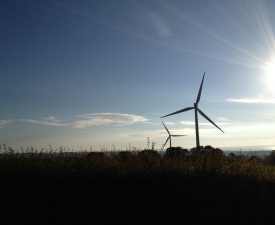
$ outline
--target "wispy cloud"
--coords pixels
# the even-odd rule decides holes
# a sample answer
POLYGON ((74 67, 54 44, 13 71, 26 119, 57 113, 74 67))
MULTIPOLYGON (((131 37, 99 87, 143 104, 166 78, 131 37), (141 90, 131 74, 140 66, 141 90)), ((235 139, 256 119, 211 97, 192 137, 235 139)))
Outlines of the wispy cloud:
POLYGON ((85 128, 94 126, 105 125, 114 123, 127 124, 131 124, 141 122, 146 122, 149 120, 145 118, 146 117, 131 114, 111 113, 94 113, 90 114, 87 114, 79 115, 80 119, 81 117, 82 119, 69 124, 68 125, 69 127, 76 128, 85 128))
POLYGON ((60 120, 57 120, 55 117, 51 116, 49 117, 45 117, 44 120, 50 123, 60 123, 60 120))
MULTIPOLYGON (((181 124, 187 126, 194 126, 195 124, 195 122, 193 121, 180 121, 181 124)), ((219 126, 226 125, 230 124, 230 122, 221 121, 219 122, 215 122, 216 125, 221 125, 219 126)), ((210 123, 204 122, 199 122, 199 125, 202 126, 214 126, 210 123)))
POLYGON ((228 98, 227 97, 226 102, 237 103, 254 104, 275 104, 275 99, 273 98, 269 98, 258 97, 254 98, 228 98))
MULTIPOLYGON (((55 126, 65 126, 65 124, 64 124, 58 120, 49 120, 46 118, 45 118, 41 120, 36 120, 28 118, 29 119, 20 119, 20 121, 25 122, 31 123, 44 125, 55 126)), ((55 118, 53 117, 52 117, 50 118, 55 118)))
POLYGON ((148 119, 142 116, 135 115, 131 114, 111 113, 93 113, 91 114, 87 114, 79 115, 77 116, 81 119, 71 122, 63 122, 59 120, 58 120, 54 117, 53 116, 44 118, 41 120, 25 119, 21 119, 21 121, 26 122, 45 125, 54 126, 66 127, 71 128, 89 128, 89 127, 105 125, 117 123, 122 124, 131 124, 141 122, 146 122, 149 120, 148 119))
POLYGON ((171 126, 176 124, 173 122, 165 122, 166 125, 171 125, 171 126))
MULTIPOLYGON (((171 129, 169 130, 171 134, 180 135, 184 135, 182 134, 189 136, 195 136, 195 129, 190 127, 184 127, 186 128, 178 129, 171 129)), ((217 131, 215 129, 206 127, 201 127, 200 130, 200 134, 207 135, 213 135, 217 133, 217 131)), ((155 131, 157 132, 162 136, 167 136, 167 132, 163 130, 159 130, 155 131)))
POLYGON ((223 117, 218 117, 217 120, 223 122, 230 122, 231 120, 227 118, 223 117))
POLYGON ((149 19, 156 30, 159 36, 163 38, 167 38, 171 36, 172 35, 171 31, 166 22, 160 15, 154 12, 151 11, 147 13, 149 19))
POLYGON ((10 120, 0 120, 0 127, 3 127, 8 125, 12 123, 14 121, 10 120))

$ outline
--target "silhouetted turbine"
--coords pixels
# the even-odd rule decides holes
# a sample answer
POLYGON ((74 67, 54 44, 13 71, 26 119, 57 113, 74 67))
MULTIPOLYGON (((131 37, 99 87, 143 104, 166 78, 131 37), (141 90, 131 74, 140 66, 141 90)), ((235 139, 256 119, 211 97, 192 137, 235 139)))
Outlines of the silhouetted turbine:
POLYGON ((196 137, 196 144, 198 150, 200 146, 199 132, 198 117, 198 112, 206 119, 220 130, 224 133, 224 131, 220 128, 208 117, 198 108, 198 104, 200 100, 202 89, 205 75, 205 71, 201 82, 201 83, 197 98, 196 102, 195 102, 193 107, 188 107, 175 112, 164 116, 160 118, 162 118, 167 117, 172 115, 180 113, 194 109, 195 113, 195 119, 196 137))
POLYGON ((168 133, 169 136, 168 137, 162 148, 164 148, 168 141, 169 139, 170 141, 170 149, 172 147, 171 138, 172 137, 176 137, 185 136, 187 135, 171 135, 168 129, 163 122, 162 120, 162 124, 163 124, 165 128, 168 133))

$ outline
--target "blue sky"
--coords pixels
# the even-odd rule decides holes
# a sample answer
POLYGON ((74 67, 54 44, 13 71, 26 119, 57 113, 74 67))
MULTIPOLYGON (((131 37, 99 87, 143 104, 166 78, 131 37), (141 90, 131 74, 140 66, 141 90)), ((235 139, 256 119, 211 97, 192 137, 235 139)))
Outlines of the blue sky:
MULTIPOLYGON (((224 134, 199 116, 201 144, 224 148, 242 148, 271 147, 275 146, 275 111, 275 41, 274 37, 275 17, 275 2, 269 0, 263 1, 247 0, 219 1, 209 0, 205 1, 123 0, 116 1, 62 0, 5 0, 0 2, 0 61, 1 86, 0 91, 0 143, 18 147, 23 146, 46 147, 50 144, 57 147, 63 146, 77 149, 84 148, 111 148, 114 144, 118 149, 130 145, 145 149, 148 136, 159 149, 168 137, 159 117, 192 105, 195 100, 204 70, 206 75, 200 104, 200 108, 226 132, 224 134)), ((188 135, 172 140, 174 145, 190 148, 195 146, 194 112, 190 111, 163 119, 171 133, 188 135)))

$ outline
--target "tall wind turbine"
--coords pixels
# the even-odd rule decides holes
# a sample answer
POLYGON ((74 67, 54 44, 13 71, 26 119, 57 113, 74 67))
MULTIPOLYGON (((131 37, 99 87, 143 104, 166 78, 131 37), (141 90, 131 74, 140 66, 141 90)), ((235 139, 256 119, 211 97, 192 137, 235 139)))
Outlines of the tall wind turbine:
POLYGON ((163 146, 163 149, 168 141, 169 139, 170 141, 170 149, 172 146, 171 141, 171 137, 176 137, 185 136, 187 135, 171 135, 168 129, 163 122, 162 120, 162 124, 163 124, 165 128, 168 133, 169 136, 168 137, 166 141, 163 146))
POLYGON ((206 114, 201 111, 198 107, 198 104, 200 100, 202 89, 205 75, 205 71, 204 73, 199 90, 197 97, 196 102, 195 102, 193 107, 188 107, 172 113, 164 116, 160 118, 162 118, 167 117, 172 115, 180 113, 194 109, 195 113, 195 119, 196 137, 196 144, 198 150, 200 147, 199 131, 198 116, 198 112, 206 119, 220 130, 224 133, 224 131, 215 124, 210 118, 206 116, 206 114))

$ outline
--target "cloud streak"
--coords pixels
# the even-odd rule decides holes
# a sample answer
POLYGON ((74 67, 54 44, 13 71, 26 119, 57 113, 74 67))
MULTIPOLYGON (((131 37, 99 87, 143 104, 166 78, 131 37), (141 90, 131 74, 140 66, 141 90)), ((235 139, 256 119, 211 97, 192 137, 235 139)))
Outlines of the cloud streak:
POLYGON ((27 119, 20 119, 20 121, 29 123, 38 124, 44 125, 53 126, 65 127, 65 124, 63 124, 59 121, 58 120, 56 121, 50 121, 45 118, 41 120, 27 119))
POLYGON ((173 122, 165 122, 165 125, 171 125, 172 126, 176 124, 173 122))
MULTIPOLYGON (((181 124, 187 126, 194 126, 195 124, 195 122, 193 121, 180 121, 181 124)), ((216 122, 214 123, 221 126, 223 125, 227 125, 232 123, 227 122, 223 122, 223 121, 221 122, 216 122)), ((199 122, 199 126, 214 126, 210 123, 209 123, 199 122)))
POLYGON ((158 13, 152 12, 148 12, 148 16, 152 24, 155 28, 159 36, 163 38, 169 38, 172 34, 170 29, 167 24, 162 17, 157 14, 158 13))
POLYGON ((0 127, 3 127, 8 125, 12 123, 14 121, 8 120, 0 120, 0 127))
POLYGON ((93 113, 91 114, 87 114, 79 115, 77 116, 81 119, 71 122, 63 122, 59 120, 58 120, 54 117, 53 116, 44 118, 42 120, 26 119, 21 119, 21 121, 31 123, 44 125, 62 127, 72 128, 76 128, 80 129, 93 127, 94 126, 98 126, 114 124, 132 124, 142 122, 148 122, 148 119, 142 116, 135 115, 131 114, 111 113, 93 113))
MULTIPOLYGON (((184 135, 182 134, 192 137, 196 136, 195 135, 195 130, 194 128, 186 127, 187 128, 171 129, 169 130, 171 134, 178 135, 184 135)), ((214 128, 202 127, 200 129, 200 134, 205 135, 216 135, 218 131, 217 132, 214 128)), ((167 136, 167 132, 164 130, 157 130, 158 134, 161 136, 167 136)))
POLYGON ((226 99, 226 102, 235 103, 253 104, 275 104, 275 99, 269 98, 230 98, 226 99))

